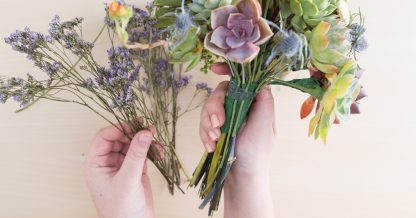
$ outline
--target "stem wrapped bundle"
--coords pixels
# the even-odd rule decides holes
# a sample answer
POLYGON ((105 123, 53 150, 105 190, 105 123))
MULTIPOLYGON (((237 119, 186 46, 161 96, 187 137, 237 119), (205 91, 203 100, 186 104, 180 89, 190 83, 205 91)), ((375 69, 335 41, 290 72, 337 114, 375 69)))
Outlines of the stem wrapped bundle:
POLYGON ((236 158, 235 153, 235 148, 237 135, 242 125, 245 121, 249 110, 254 98, 256 95, 259 87, 257 83, 247 83, 240 81, 235 78, 231 79, 225 100, 225 105, 226 119, 225 123, 221 129, 221 135, 217 143, 215 153, 205 153, 202 158, 197 168, 194 173, 190 186, 197 186, 199 182, 202 182, 200 193, 200 197, 204 199, 200 207, 203 208, 206 204, 210 203, 209 212, 209 216, 218 209, 218 208, 225 179, 232 165, 236 158))

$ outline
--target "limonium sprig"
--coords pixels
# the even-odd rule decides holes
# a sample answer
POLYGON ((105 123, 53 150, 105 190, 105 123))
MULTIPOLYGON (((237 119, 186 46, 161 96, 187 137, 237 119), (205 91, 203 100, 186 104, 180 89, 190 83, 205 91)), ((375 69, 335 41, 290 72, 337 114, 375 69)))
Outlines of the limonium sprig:
POLYGON ((150 3, 146 11, 120 2, 114 2, 106 7, 107 14, 104 25, 96 39, 106 30, 109 36, 111 47, 107 50, 108 66, 103 66, 96 62, 92 52, 95 44, 82 38, 82 18, 78 18, 68 21, 62 22, 59 16, 55 16, 50 23, 48 34, 42 34, 26 28, 22 31, 18 30, 4 40, 15 50, 26 55, 28 59, 46 75, 46 79, 42 80, 36 79, 34 75, 29 74, 25 79, 15 77, 9 78, 0 77, 0 102, 5 103, 10 99, 16 101, 24 108, 28 108, 39 99, 45 99, 59 102, 74 103, 87 107, 98 115, 123 132, 127 132, 121 124, 125 123, 135 132, 154 125, 158 132, 147 156, 155 165, 167 181, 169 190, 172 194, 175 186, 181 190, 180 186, 182 182, 181 174, 187 176, 182 164, 175 151, 176 143, 176 127, 179 117, 197 108, 211 91, 207 86, 194 88, 194 98, 181 109, 177 102, 181 91, 189 86, 191 75, 183 75, 181 67, 175 67, 170 63, 169 56, 162 42, 162 30, 155 27, 156 21, 152 16, 154 9, 150 3), (122 46, 116 46, 115 35, 120 39, 122 46))

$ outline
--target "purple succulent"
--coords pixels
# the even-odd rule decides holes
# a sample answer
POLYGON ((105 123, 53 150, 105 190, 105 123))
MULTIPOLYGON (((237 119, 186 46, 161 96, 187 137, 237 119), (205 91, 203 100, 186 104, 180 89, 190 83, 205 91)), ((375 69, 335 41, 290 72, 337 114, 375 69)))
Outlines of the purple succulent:
POLYGON ((268 41, 273 35, 273 33, 266 20, 261 17, 262 12, 261 7, 257 0, 240 0, 235 6, 233 5, 225 6, 212 11, 211 18, 211 24, 213 31, 208 34, 205 39, 205 46, 208 50, 217 55, 222 56, 234 62, 241 63, 247 63, 252 61, 258 54, 260 49, 258 46, 268 41))

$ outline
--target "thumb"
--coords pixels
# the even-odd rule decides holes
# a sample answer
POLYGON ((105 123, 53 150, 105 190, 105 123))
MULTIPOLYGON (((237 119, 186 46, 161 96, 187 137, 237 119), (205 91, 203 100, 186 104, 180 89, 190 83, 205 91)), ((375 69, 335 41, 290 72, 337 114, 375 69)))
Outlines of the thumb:
POLYGON ((215 63, 211 65, 211 72, 212 70, 215 74, 222 75, 229 75, 231 74, 231 70, 230 67, 227 63, 221 62, 217 62, 219 63, 215 63))
POLYGON ((247 125, 249 129, 264 129, 265 127, 269 127, 274 128, 275 116, 275 112, 274 99, 270 87, 264 87, 258 94, 254 100, 250 110, 246 125, 247 125))
POLYGON ((131 181, 135 182, 140 181, 147 156, 148 150, 152 141, 153 135, 150 131, 144 130, 137 133, 132 140, 129 149, 126 154, 126 156, 122 165, 119 172, 120 176, 126 181, 131 181))

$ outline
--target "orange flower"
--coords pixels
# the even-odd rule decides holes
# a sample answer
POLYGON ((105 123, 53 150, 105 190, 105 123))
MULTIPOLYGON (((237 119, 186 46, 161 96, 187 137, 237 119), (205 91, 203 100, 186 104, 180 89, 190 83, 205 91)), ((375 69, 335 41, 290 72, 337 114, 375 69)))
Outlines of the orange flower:
POLYGON ((110 3, 108 7, 110 16, 114 18, 116 17, 120 17, 126 14, 127 12, 127 8, 123 5, 119 4, 116 0, 115 2, 110 3))
POLYGON ((118 2, 113 2, 109 4, 109 12, 112 17, 115 17, 116 16, 118 11, 119 11, 120 6, 118 2))

